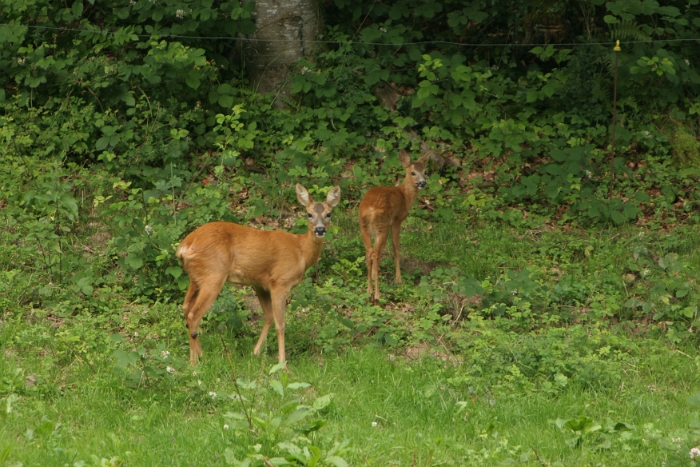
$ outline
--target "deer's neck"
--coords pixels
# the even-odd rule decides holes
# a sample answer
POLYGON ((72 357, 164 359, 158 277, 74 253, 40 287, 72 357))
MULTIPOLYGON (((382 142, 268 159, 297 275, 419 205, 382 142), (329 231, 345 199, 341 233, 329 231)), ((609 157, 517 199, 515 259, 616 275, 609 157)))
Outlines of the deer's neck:
POLYGON ((418 194, 418 187, 407 177, 399 188, 403 192, 406 205, 406 211, 410 210, 417 198, 418 194))
POLYGON ((319 260, 323 244, 323 239, 318 237, 309 229, 305 235, 304 233, 301 237, 302 250, 306 266, 306 270, 319 260))

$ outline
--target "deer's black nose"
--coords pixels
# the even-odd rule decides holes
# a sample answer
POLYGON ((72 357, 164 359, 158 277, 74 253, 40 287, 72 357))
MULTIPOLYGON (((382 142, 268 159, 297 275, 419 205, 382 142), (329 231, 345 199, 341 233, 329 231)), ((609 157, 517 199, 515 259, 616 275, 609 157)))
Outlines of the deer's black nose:
POLYGON ((424 181, 419 181, 417 184, 418 187, 420 188, 424 188, 426 186, 426 182, 423 180, 424 181))
POLYGON ((326 234, 326 228, 321 226, 314 228, 314 233, 318 236, 322 236, 326 234))

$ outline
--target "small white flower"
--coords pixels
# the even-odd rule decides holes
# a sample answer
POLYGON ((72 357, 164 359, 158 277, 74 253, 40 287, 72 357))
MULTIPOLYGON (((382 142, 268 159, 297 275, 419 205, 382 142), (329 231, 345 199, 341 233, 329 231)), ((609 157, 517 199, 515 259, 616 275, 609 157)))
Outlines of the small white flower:
POLYGON ((515 289, 510 293, 515 296, 516 295, 518 294, 518 289, 515 289))
POLYGON ((645 130, 644 132, 644 136, 648 138, 652 136, 651 135, 650 132, 645 130))
POLYGON ((695 447, 691 449, 689 453, 690 458, 693 459, 700 458, 700 449, 699 449, 696 447, 695 447))
POLYGON ((672 440, 673 442, 678 444, 682 442, 682 438, 673 438, 672 440))
POLYGON ((167 358, 170 354, 170 352, 166 350, 163 350, 161 353, 161 357, 163 358, 167 358))
POLYGON ((388 30, 384 27, 381 27, 380 30, 381 32, 386 33, 387 31, 388 30))
POLYGON ((308 67, 304 66, 301 70, 301 74, 303 75, 309 72, 311 70, 308 67))
POLYGON ((19 65, 23 65, 25 62, 25 58, 19 57, 17 60, 17 61, 19 65))
POLYGON ((136 1, 134 0, 130 0, 130 4, 133 5, 137 4, 136 3, 136 1))
POLYGON ((173 367, 167 366, 166 369, 170 374, 175 374, 176 370, 173 367))
POLYGON ((648 269, 644 269, 642 272, 642 276, 644 276, 644 277, 649 275, 650 274, 650 270, 648 269))
POLYGON ((134 337, 139 337, 139 334, 136 330, 134 333, 134 337))
POLYGON ((689 65, 689 59, 685 59, 684 62, 685 60, 686 65, 689 65))
POLYGON ((217 393, 216 393, 212 391, 208 392, 208 395, 214 399, 217 397, 217 393))
POLYGON ((198 376, 198 373, 195 371, 193 371, 192 374, 194 376, 198 376))
POLYGON ((586 173, 586 177, 588 178, 592 178, 593 174, 590 170, 586 170, 585 173, 586 173))
POLYGON ((379 424, 375 421, 374 420, 371 424, 372 427, 377 427, 378 425, 379 424))
POLYGON ((185 14, 184 10, 180 9, 179 8, 176 12, 176 17, 180 19, 184 18, 185 14))
POLYGON ((224 430, 228 430, 229 429, 229 425, 228 424, 224 424, 223 426, 224 430))
POLYGON ((153 229, 150 225, 146 225, 144 228, 147 234, 150 235, 152 234, 154 230, 153 229))

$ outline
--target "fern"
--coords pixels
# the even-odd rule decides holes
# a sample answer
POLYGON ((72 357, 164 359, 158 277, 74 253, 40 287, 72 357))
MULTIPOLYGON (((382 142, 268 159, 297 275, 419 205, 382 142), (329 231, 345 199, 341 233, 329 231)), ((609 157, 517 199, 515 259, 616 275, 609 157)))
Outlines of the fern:
POLYGON ((637 41, 651 41, 651 37, 642 30, 642 25, 638 25, 636 21, 633 20, 623 19, 619 23, 609 24, 610 37, 614 40, 622 40, 631 39, 637 41))

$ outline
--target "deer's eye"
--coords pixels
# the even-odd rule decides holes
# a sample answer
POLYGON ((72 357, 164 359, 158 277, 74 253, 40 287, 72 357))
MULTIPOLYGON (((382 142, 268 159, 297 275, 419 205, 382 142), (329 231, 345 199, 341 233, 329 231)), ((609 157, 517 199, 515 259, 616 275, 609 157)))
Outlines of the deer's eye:
POLYGON ((331 213, 327 213, 326 216, 326 218, 331 218, 331 213))
POLYGON ((414 176, 417 174, 415 172, 411 172, 411 175, 414 176))
POLYGON ((307 216, 310 220, 313 216, 313 214, 311 213, 307 213, 307 216))

